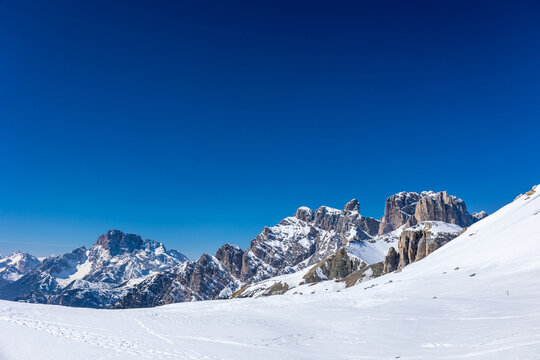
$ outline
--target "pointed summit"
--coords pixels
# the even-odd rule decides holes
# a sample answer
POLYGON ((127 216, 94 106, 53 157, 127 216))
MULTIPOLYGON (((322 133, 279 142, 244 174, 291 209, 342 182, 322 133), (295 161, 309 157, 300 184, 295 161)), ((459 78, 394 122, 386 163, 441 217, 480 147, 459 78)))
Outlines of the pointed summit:
POLYGON ((359 211, 359 202, 357 199, 353 199, 346 203, 344 210, 347 211, 359 211))

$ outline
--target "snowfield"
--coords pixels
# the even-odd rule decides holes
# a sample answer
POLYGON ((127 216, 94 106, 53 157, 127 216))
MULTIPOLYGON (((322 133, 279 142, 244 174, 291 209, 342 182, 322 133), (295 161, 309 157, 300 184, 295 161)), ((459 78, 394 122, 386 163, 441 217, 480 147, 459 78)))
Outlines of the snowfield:
POLYGON ((463 234, 424 259, 407 266, 403 271, 378 278, 347 289, 320 293, 262 298, 183 303, 147 309, 115 310, 101 310, 19 303, 0 301, 0 359, 299 359, 540 359, 540 186, 535 192, 520 197, 494 214, 473 225, 463 234))

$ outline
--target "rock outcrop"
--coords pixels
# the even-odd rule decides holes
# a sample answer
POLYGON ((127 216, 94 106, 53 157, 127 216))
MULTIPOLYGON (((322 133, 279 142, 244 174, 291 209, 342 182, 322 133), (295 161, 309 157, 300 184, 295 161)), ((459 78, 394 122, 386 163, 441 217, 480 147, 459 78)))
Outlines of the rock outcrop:
POLYGON ((384 215, 380 223, 378 234, 381 235, 396 229, 403 225, 414 215, 417 203, 420 198, 420 194, 413 192, 400 192, 389 197, 386 201, 384 215))
POLYGON ((469 214, 464 201, 454 196, 450 195, 445 191, 440 192, 424 191, 419 194, 414 192, 402 192, 391 196, 387 199, 385 207, 385 212, 380 224, 379 231, 379 235, 383 234, 396 229, 404 225, 407 227, 413 226, 423 221, 440 221, 465 227, 469 226, 488 215, 484 212, 477 213, 475 216, 469 214))
POLYGON ((383 265, 383 272, 384 274, 392 272, 396 270, 397 270, 400 258, 400 257, 398 253, 394 247, 390 247, 390 248, 384 260, 383 265))
POLYGON ((412 226, 423 221, 440 221, 465 227, 472 225, 476 220, 473 216, 469 214, 464 201, 454 196, 449 195, 446 191, 436 193, 434 192, 422 192, 421 196, 416 205, 414 216, 407 221, 407 226, 412 226))
POLYGON ((479 211, 481 212, 474 212, 472 215, 474 219, 475 217, 475 221, 478 221, 483 219, 488 216, 487 212, 483 211, 479 211))
POLYGON ((363 267, 369 266, 368 264, 348 252, 346 248, 341 248, 333 255, 326 258, 311 268, 303 278, 307 284, 314 283, 326 280, 342 279, 363 267))
MULTIPOLYGON (((459 235, 462 228, 458 225, 441 222, 422 222, 414 226, 406 229, 401 234, 398 245, 399 261, 396 269, 401 269, 412 262, 420 260, 447 243, 459 235)), ((385 271, 390 272, 395 264, 395 256, 391 249, 387 255, 388 261, 385 260, 385 271)))
POLYGON ((225 267, 237 278, 241 278, 242 262, 244 252, 239 246, 227 243, 220 248, 216 253, 215 257, 224 264, 225 267))
POLYGON ((382 261, 374 264, 367 265, 362 267, 358 270, 341 279, 337 280, 339 282, 344 282, 346 287, 347 288, 358 284, 378 277, 384 274, 383 269, 384 265, 382 261))

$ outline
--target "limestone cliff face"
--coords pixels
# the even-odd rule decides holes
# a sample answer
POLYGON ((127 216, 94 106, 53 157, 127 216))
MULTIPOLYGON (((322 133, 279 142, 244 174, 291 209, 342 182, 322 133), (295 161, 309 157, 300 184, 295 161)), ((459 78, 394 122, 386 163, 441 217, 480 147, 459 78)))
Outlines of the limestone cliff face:
POLYGON ((460 226, 442 222, 422 222, 414 226, 406 229, 401 234, 398 244, 398 252, 394 247, 390 248, 384 262, 383 268, 384 273, 388 273, 404 267, 413 262, 420 260, 447 243, 459 235, 462 229, 460 226))
POLYGON ((414 215, 416 204, 420 198, 420 194, 413 192, 400 192, 389 197, 386 201, 384 215, 381 221, 378 233, 381 235, 396 229, 404 224, 414 215))
POLYGON ((470 226, 477 220, 471 215, 468 212, 464 201, 454 196, 449 195, 446 191, 436 193, 432 192, 423 192, 421 197, 416 204, 414 216, 407 221, 407 226, 412 226, 423 221, 442 221, 451 224, 455 224, 464 227, 470 226))
POLYGON ((398 253, 394 247, 391 247, 388 251, 388 253, 385 258, 383 264, 383 272, 384 274, 392 272, 396 270, 398 266, 400 257, 398 253))
POLYGON ((399 257, 398 270, 404 267, 410 263, 415 261, 418 248, 418 244, 423 235, 422 231, 409 230, 405 230, 402 234, 399 241, 398 248, 399 257))
POLYGON ((224 264, 225 267, 237 278, 239 278, 241 274, 242 264, 242 260, 244 252, 239 246, 227 243, 220 248, 216 253, 215 257, 224 264))
POLYGON ((419 194, 414 192, 403 192, 390 196, 386 202, 384 215, 380 222, 379 235, 383 234, 396 229, 404 225, 407 227, 413 226, 423 221, 440 221, 465 227, 469 226, 475 222, 487 216, 487 213, 483 212, 475 213, 474 216, 468 213, 467 208, 464 201, 454 196, 450 195, 445 191, 439 192, 425 191, 419 194))

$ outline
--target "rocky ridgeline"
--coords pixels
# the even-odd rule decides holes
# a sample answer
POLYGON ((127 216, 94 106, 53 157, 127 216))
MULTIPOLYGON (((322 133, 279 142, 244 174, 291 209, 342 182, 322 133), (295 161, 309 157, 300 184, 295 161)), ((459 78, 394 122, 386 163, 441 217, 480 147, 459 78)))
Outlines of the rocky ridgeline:
POLYGON ((308 266, 315 264, 324 258, 336 252, 339 248, 352 242, 370 239, 378 233, 379 221, 369 217, 364 217, 358 212, 359 204, 357 200, 353 200, 346 204, 344 211, 323 206, 314 211, 306 207, 299 208, 294 217, 287 217, 274 227, 268 227, 251 242, 251 246, 244 252, 241 264, 234 264, 241 268, 240 279, 245 282, 261 281, 274 276, 295 272, 308 266))
POLYGON ((310 209, 303 207, 298 210, 295 217, 313 227, 310 234, 316 234, 321 231, 327 231, 338 240, 327 256, 309 257, 304 262, 307 266, 296 266, 295 271, 305 270, 301 282, 296 275, 289 278, 279 277, 243 287, 232 296, 237 297, 266 296, 273 294, 298 291, 299 286, 330 280, 344 281, 348 286, 400 269, 412 262, 420 260, 459 235, 462 229, 488 215, 484 212, 472 215, 468 213, 464 201, 445 192, 436 193, 431 191, 422 193, 404 192, 389 197, 386 202, 385 213, 380 222, 371 218, 362 218, 361 225, 352 221, 350 213, 358 213, 359 207, 357 200, 350 201, 342 211, 333 209, 330 217, 317 221, 316 215, 321 209, 314 213, 310 209))
POLYGON ((33 302, 58 304, 71 306, 128 308, 153 306, 185 301, 281 294, 300 286, 311 286, 320 282, 332 280, 344 282, 348 286, 401 268, 426 256, 456 236, 460 229, 486 216, 484 212, 469 214, 462 200, 445 192, 403 192, 387 198, 383 219, 379 220, 361 215, 359 202, 354 198, 341 210, 323 206, 315 210, 300 206, 293 217, 287 217, 274 227, 265 227, 245 251, 236 245, 224 244, 213 256, 205 254, 199 259, 191 261, 175 250, 168 250, 160 243, 116 230, 112 230, 102 235, 90 249, 82 247, 63 255, 49 258, 16 281, 0 288, 0 298, 33 302))

